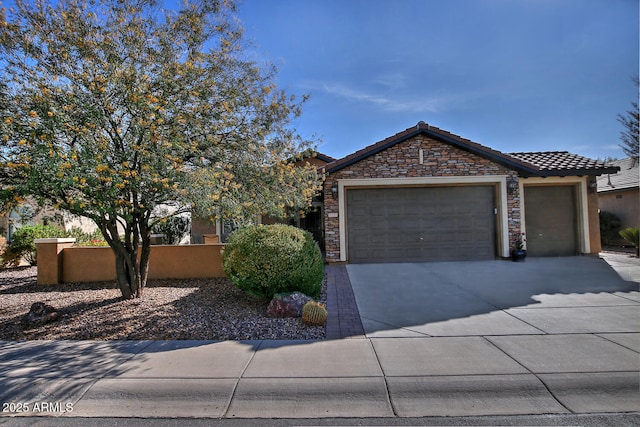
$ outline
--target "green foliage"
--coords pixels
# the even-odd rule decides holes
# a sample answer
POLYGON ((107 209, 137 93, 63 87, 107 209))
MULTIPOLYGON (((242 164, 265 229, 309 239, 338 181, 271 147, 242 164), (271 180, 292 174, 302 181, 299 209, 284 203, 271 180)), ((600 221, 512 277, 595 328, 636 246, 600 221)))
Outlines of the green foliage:
POLYGON ((290 128, 306 97, 296 98, 275 87, 276 68, 252 61, 245 51, 233 0, 212 0, 184 3, 175 10, 164 10, 162 2, 151 0, 48 0, 38 1, 16 0, 14 8, 0 10, 0 168, 3 177, 0 198, 16 200, 28 196, 42 203, 93 219, 115 252, 118 282, 125 298, 140 296, 146 280, 153 211, 170 201, 180 208, 178 214, 194 208, 204 216, 226 216, 245 219, 261 214, 282 215, 286 208, 303 209, 319 189, 320 178, 313 166, 295 167, 287 160, 313 145, 290 128))
POLYGON ((92 232, 86 232, 78 227, 74 227, 66 233, 66 237, 75 238, 77 246, 108 246, 108 245, 99 229, 92 232))
MULTIPOLYGON (((618 121, 623 125, 624 129, 620 134, 622 144, 619 145, 627 157, 638 159, 640 152, 639 139, 640 135, 639 130, 640 111, 639 109, 638 102, 633 101, 632 104, 632 109, 627 111, 626 115, 618 114, 618 121)), ((633 81, 636 86, 640 86, 640 80, 637 75, 633 79, 633 81)))
POLYGON ((621 225, 621 221, 619 217, 612 213, 607 211, 601 211, 599 215, 600 225, 601 242, 605 245, 609 245, 617 238, 619 229, 621 225))
POLYGON ((308 301, 303 307, 302 316, 302 320, 305 324, 313 326, 320 326, 324 324, 326 320, 327 316, 327 311, 324 305, 314 301, 308 301))
POLYGON ((191 223, 189 217, 175 216, 163 220, 153 226, 153 233, 164 234, 164 244, 175 245, 179 244, 183 237, 189 232, 191 223))
POLYGON ((223 267, 226 274, 237 287, 258 296, 270 298, 277 293, 298 291, 312 297, 317 297, 320 293, 324 267, 323 257, 315 241, 309 232, 288 225, 276 224, 252 226, 241 229, 232 234, 223 254, 223 267))
POLYGON ((44 238, 57 238, 66 237, 66 232, 59 228, 47 225, 31 225, 21 227, 13 233, 11 244, 7 248, 2 258, 4 266, 11 265, 17 265, 21 258, 28 262, 31 265, 36 265, 36 246, 33 240, 44 238))
POLYGON ((640 227, 629 227, 621 230, 619 234, 626 240, 628 241, 636 247, 636 256, 640 256, 640 227))

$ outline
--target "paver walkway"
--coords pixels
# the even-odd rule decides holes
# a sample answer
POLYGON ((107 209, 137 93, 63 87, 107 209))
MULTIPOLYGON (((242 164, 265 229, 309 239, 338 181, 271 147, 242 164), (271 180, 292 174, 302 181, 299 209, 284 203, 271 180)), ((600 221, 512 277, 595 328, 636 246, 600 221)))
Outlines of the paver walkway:
POLYGON ((364 338, 364 331, 354 294, 352 289, 347 270, 345 265, 328 265, 325 270, 327 277, 327 309, 329 313, 326 325, 326 339, 359 338, 364 338))

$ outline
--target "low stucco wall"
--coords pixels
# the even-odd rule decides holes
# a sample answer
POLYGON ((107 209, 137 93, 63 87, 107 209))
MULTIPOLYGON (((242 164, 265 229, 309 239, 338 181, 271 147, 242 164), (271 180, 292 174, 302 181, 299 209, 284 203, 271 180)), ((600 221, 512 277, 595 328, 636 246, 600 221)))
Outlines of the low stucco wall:
MULTIPOLYGON (((46 249, 38 247, 38 284, 51 284, 65 282, 79 282, 112 281, 116 279, 115 266, 115 257, 110 247, 64 247, 59 251, 46 249), (57 255, 61 255, 60 271, 49 275, 50 266, 58 265, 57 255), (46 258, 48 254, 57 258, 49 262, 46 258)), ((151 247, 149 266, 149 279, 183 279, 225 277, 222 265, 222 258, 221 251, 225 244, 204 244, 202 245, 157 245, 151 247)))

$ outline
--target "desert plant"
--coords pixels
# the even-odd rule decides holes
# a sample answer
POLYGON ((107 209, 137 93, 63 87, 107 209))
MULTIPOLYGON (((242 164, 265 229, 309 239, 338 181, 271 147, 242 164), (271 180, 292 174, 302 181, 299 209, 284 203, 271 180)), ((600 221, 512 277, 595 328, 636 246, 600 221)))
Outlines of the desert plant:
POLYGON ((612 213, 607 211, 601 211, 599 215, 600 225, 601 242, 605 245, 609 245, 616 239, 618 235, 618 231, 621 225, 621 221, 619 217, 612 213))
POLYGON ((92 232, 87 232, 78 227, 72 227, 71 230, 66 232, 66 237, 76 238, 76 245, 81 246, 108 246, 101 232, 97 229, 92 232))
POLYGON ((626 240, 635 245, 636 251, 636 257, 640 257, 640 227, 628 227, 618 233, 626 240))
POLYGON ((17 265, 22 258, 31 265, 37 265, 35 239, 46 238, 57 238, 66 237, 67 233, 63 229, 48 225, 30 225, 21 227, 13 233, 11 243, 6 249, 2 257, 4 268, 8 265, 17 265))
POLYGON ((320 326, 324 324, 326 320, 327 316, 327 311, 323 304, 313 301, 309 301, 303 306, 302 317, 302 321, 306 324, 312 326, 320 326))
POLYGON ((309 232, 288 225, 276 224, 252 226, 240 229, 232 234, 223 254, 223 268, 228 278, 239 288, 258 296, 270 298, 276 293, 297 291, 316 298, 320 293, 324 267, 323 257, 315 241, 309 232))

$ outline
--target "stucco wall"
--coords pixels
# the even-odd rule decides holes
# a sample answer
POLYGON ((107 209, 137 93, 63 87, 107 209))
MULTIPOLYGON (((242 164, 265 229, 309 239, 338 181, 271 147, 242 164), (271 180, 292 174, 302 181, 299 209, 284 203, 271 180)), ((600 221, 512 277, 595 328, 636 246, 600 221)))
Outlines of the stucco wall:
MULTIPOLYGON (((597 193, 598 207, 601 211, 607 211, 612 213, 619 217, 621 221, 621 229, 629 227, 640 227, 640 188, 632 189, 597 193)), ((611 243, 625 246, 630 244, 621 237, 611 243)))
POLYGON ((631 227, 636 227, 640 226, 640 189, 635 189, 598 193, 598 202, 600 211, 607 211, 613 213, 619 217, 622 224, 622 228, 631 227))
MULTIPOLYGON (((326 259, 330 262, 340 261, 339 197, 332 193, 332 185, 339 179, 388 178, 440 177, 506 175, 513 178, 518 177, 515 172, 484 158, 442 143, 422 135, 418 135, 329 175, 324 184, 325 231, 326 259), (420 149, 423 149, 423 161, 420 165, 420 149)), ((507 199, 509 242, 512 247, 520 232, 520 200, 519 189, 508 192, 507 199)))
MULTIPOLYGON (((115 268, 115 257, 110 247, 61 247, 54 244, 38 245, 38 284, 53 284, 63 282, 81 282, 112 281, 116 279, 115 268)), ((226 277, 222 268, 222 258, 221 254, 224 244, 207 244, 205 245, 157 245, 151 247, 149 266, 149 279, 180 279, 226 277)))

